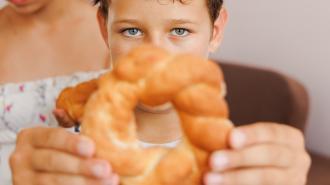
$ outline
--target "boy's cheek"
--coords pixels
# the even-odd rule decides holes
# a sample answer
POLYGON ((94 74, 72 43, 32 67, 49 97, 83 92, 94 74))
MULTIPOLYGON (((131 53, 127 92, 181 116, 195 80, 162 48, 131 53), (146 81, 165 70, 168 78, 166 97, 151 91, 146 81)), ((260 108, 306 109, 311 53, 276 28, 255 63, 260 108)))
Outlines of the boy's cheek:
POLYGON ((114 39, 109 41, 111 55, 113 60, 115 60, 119 57, 123 55, 126 55, 130 50, 139 45, 140 44, 132 41, 119 40, 114 39))

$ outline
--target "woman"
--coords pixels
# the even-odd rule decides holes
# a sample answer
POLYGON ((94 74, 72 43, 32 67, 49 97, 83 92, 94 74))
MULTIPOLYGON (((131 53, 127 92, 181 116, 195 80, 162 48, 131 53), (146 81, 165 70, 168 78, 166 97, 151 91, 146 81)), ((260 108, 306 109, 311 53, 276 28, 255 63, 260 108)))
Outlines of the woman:
POLYGON ((65 87, 97 76, 100 72, 99 70, 105 68, 108 55, 106 47, 99 33, 96 18, 96 9, 90 5, 89 1, 83 0, 10 0, 7 5, 0 10, 0 156, 1 160, 0 177, 0 184, 10 184, 10 171, 8 165, 8 157, 13 149, 16 133, 23 128, 31 127, 37 125, 47 125, 56 126, 56 121, 52 114, 54 106, 54 100, 59 92, 65 87), (72 73, 79 71, 81 73, 72 73))

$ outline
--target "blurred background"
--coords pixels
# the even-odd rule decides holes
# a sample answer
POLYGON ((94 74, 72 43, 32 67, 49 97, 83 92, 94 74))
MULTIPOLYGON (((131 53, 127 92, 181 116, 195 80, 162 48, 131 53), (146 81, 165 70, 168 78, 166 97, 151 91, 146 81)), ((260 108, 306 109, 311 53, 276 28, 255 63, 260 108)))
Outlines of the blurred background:
POLYGON ((255 0, 241 1, 225 0, 225 5, 229 12, 229 21, 226 30, 223 45, 216 54, 212 57, 235 61, 241 64, 253 65, 277 70, 298 80, 305 86, 308 91, 310 98, 310 113, 306 133, 307 144, 308 148, 320 154, 330 157, 330 112, 330 71, 330 0, 278 0, 274 1, 266 0, 255 0))
POLYGON ((229 20, 222 46, 219 51, 214 57, 219 58, 230 59, 241 63, 275 69, 293 77, 303 83, 307 89, 310 97, 310 112, 307 130, 307 144, 308 148, 316 152, 330 157, 330 112, 330 74, 330 0, 278 0, 274 1, 254 0, 246 1, 224 1, 229 13, 229 20))
POLYGON ((5 1, 4 0, 0 0, 0 8, 4 6, 5 5, 5 1))
POLYGON ((307 185, 330 185, 330 179, 329 175, 330 167, 330 112, 330 71, 330 0, 278 0, 274 1, 266 0, 255 0, 241 1, 225 0, 225 5, 229 12, 229 21, 226 30, 224 40, 220 49, 211 57, 221 60, 229 61, 255 67, 260 67, 276 71, 289 76, 303 84, 308 92, 309 98, 309 113, 305 132, 307 148, 312 155, 312 166, 308 178, 309 179, 307 185))

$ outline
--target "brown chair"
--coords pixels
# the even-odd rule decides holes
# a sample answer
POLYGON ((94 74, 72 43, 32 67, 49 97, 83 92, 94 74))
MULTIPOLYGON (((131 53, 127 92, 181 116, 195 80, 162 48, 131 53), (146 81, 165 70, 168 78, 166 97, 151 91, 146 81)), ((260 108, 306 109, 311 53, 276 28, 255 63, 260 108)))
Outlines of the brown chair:
MULTIPOLYGON (((227 99, 230 110, 230 118, 236 125, 240 125, 262 121, 279 122, 277 123, 287 124, 297 128, 304 132, 307 120, 309 104, 308 94, 303 86, 295 80, 277 72, 270 70, 229 63, 222 61, 218 64, 222 67, 227 85, 227 99)), ((312 166, 308 178, 308 185, 330 185, 330 177, 328 173, 330 172, 330 159, 310 152, 312 157, 312 166)))

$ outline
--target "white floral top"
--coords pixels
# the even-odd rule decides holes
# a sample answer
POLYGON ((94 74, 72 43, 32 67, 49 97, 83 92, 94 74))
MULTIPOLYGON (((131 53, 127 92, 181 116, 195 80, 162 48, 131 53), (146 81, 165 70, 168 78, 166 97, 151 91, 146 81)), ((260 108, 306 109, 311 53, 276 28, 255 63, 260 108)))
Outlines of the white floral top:
POLYGON ((55 101, 60 92, 66 87, 76 85, 77 83, 98 77, 98 76, 105 71, 99 71, 97 72, 82 72, 69 76, 64 76, 23 83, 17 83, 0 85, 0 175, 0 184, 3 185, 11 184, 10 179, 10 172, 8 164, 8 158, 14 147, 17 132, 25 128, 43 125, 44 126, 49 126, 54 127, 58 125, 52 113, 55 105, 55 101))
MULTIPOLYGON (((31 82, 10 84, 0 85, 0 185, 11 185, 11 173, 8 161, 10 155, 15 147, 16 135, 21 129, 37 126, 47 126, 54 127, 58 126, 56 120, 51 112, 55 107, 55 101, 60 92, 66 87, 75 85, 81 82, 89 80, 97 77, 106 71, 105 70, 97 72, 91 72, 77 73, 73 75, 45 79, 31 82)), ((182 139, 179 139, 168 143, 158 144, 147 143, 140 141, 140 145, 145 148, 156 146, 162 146, 171 148, 176 146, 180 141, 182 139)))

